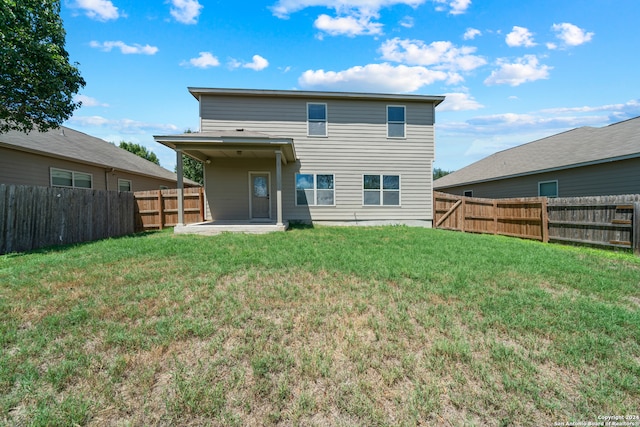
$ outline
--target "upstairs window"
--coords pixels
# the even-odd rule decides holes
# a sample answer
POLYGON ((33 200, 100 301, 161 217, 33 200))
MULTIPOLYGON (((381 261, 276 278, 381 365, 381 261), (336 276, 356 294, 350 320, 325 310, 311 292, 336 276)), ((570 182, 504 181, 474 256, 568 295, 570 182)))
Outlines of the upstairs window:
POLYGON ((132 183, 131 180, 119 179, 118 180, 118 191, 121 192, 131 192, 132 187, 132 183))
POLYGON ((368 206, 400 206, 400 175, 379 175, 363 175, 363 205, 368 206))
POLYGON ((335 205, 334 174, 296 174, 296 205, 301 206, 307 206, 320 205, 331 206, 335 205))
POLYGON ((77 172, 53 168, 51 168, 50 171, 51 185, 57 187, 85 188, 90 189, 92 188, 92 175, 87 173, 77 172))
POLYGON ((327 104, 321 103, 307 103, 308 121, 308 136, 327 137, 327 104))
POLYGON ((558 197, 558 181, 547 181, 543 182, 538 183, 539 188, 538 195, 542 197, 548 197, 553 198, 558 197))
POLYGON ((406 123, 405 112, 405 106, 398 106, 389 105, 387 108, 387 138, 405 138, 405 127, 406 123))

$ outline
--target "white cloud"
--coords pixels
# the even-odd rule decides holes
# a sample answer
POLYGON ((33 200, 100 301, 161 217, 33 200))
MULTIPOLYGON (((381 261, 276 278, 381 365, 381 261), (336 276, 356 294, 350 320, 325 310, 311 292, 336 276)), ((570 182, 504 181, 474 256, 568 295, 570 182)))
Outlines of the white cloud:
POLYGON ((301 76, 298 81, 300 86, 304 88, 311 88, 319 90, 369 91, 400 93, 414 92, 422 87, 436 82, 449 80, 453 83, 457 81, 456 77, 443 71, 430 70, 421 66, 410 67, 403 65, 394 66, 387 63, 380 64, 370 64, 363 66, 357 66, 341 71, 307 70, 301 76))
POLYGON ((480 30, 473 28, 468 28, 465 32, 463 36, 464 41, 465 40, 472 40, 481 35, 482 34, 480 30))
POLYGON ((252 57, 252 61, 253 62, 244 64, 243 67, 246 68, 252 69, 256 71, 259 71, 264 69, 268 67, 269 63, 266 59, 259 55, 255 55, 252 57))
POLYGON ((125 118, 123 119, 110 119, 100 116, 82 116, 78 117, 74 116, 68 120, 71 123, 78 126, 107 127, 111 130, 121 133, 128 134, 140 134, 152 131, 160 133, 170 132, 171 133, 178 131, 178 127, 172 124, 162 124, 143 122, 125 118))
POLYGON ((553 108, 541 110, 541 113, 555 115, 561 115, 581 113, 608 112, 610 117, 618 120, 622 120, 634 117, 640 116, 640 99, 635 99, 625 103, 613 104, 609 104, 598 106, 565 107, 557 108, 553 108))
POLYGON ((76 0, 72 7, 82 9, 89 18, 101 21, 105 21, 118 19, 121 16, 123 16, 110 0, 76 0))
POLYGON ((455 15, 462 14, 466 12, 468 8, 471 4, 471 0, 433 0, 436 5, 436 10, 440 11, 444 11, 448 9, 450 14, 455 15))
POLYGON ((514 26, 511 32, 506 36, 505 40, 508 46, 513 47, 532 47, 537 44, 533 41, 533 35, 527 28, 516 26, 514 26))
POLYGON ((199 16, 203 7, 197 0, 171 0, 170 2, 172 6, 170 9, 170 13, 173 18, 177 21, 184 24, 196 24, 199 16))
POLYGON ((343 35, 349 36, 351 37, 359 35, 377 35, 382 34, 382 29, 383 25, 379 23, 371 22, 372 16, 359 16, 361 17, 349 16, 339 17, 333 18, 325 14, 323 14, 318 16, 314 24, 316 28, 332 36, 343 35))
POLYGON ((566 46, 577 46, 589 42, 593 38, 594 34, 593 32, 585 32, 585 30, 580 28, 575 25, 568 23, 562 23, 560 24, 553 24, 552 29, 557 33, 556 37, 562 41, 566 46))
POLYGON ((300 11, 309 7, 324 7, 335 10, 340 14, 346 14, 350 11, 358 11, 364 15, 368 14, 375 15, 380 9, 397 5, 406 5, 415 8, 424 3, 427 0, 278 0, 276 4, 270 7, 274 15, 285 20, 293 13, 300 11))
POLYGON ((483 82, 487 85, 494 85, 507 84, 511 86, 517 86, 524 83, 548 78, 552 67, 539 64, 538 59, 535 55, 527 55, 517 59, 515 63, 511 63, 504 59, 498 59, 497 64, 500 68, 492 72, 490 76, 483 82))
MULTIPOLYGON (((326 14, 322 14, 314 21, 314 26, 332 36, 343 35, 351 36, 362 35, 378 35, 383 33, 383 24, 374 21, 379 19, 379 11, 384 8, 391 7, 395 5, 406 5, 416 8, 427 0, 278 0, 278 2, 270 8, 274 15, 282 19, 287 19, 291 14, 309 7, 323 7, 335 10, 336 16, 332 17, 326 14)), ((400 25, 406 26, 406 22, 400 25)))
POLYGON ((185 67, 192 66, 198 68, 206 69, 207 68, 216 67, 220 65, 219 59, 210 52, 200 52, 198 57, 189 59, 191 60, 181 62, 180 65, 185 67))
POLYGON ((438 112, 447 111, 462 111, 475 110, 480 109, 485 107, 475 100, 472 96, 467 93, 461 92, 457 92, 455 93, 445 93, 444 95, 446 96, 445 100, 442 104, 438 106, 438 112))
POLYGON ((91 41, 89 45, 93 48, 97 48, 102 50, 106 52, 110 52, 114 48, 120 49, 122 54, 135 54, 154 55, 159 51, 158 47, 147 45, 142 45, 138 44, 128 45, 121 41, 106 41, 102 43, 95 41, 91 41))
POLYGON ((82 103, 82 107, 109 107, 109 105, 108 104, 99 102, 97 99, 84 95, 77 95, 73 98, 75 102, 80 102, 82 103))
POLYGON ((227 65, 230 69, 236 69, 241 67, 244 68, 252 69, 256 71, 261 71, 269 66, 268 60, 263 57, 259 55, 254 55, 252 58, 252 62, 244 63, 234 58, 229 58, 227 65))
POLYGON ((407 16, 405 16, 399 23, 402 27, 409 28, 413 28, 414 26, 414 21, 413 17, 407 16))
POLYGON ((399 62, 411 65, 433 66, 437 69, 454 71, 458 70, 467 71, 471 71, 487 63, 483 57, 472 54, 476 51, 476 47, 456 47, 451 42, 445 41, 437 41, 427 45, 423 41, 394 38, 383 43, 380 49, 383 59, 390 61, 399 62))

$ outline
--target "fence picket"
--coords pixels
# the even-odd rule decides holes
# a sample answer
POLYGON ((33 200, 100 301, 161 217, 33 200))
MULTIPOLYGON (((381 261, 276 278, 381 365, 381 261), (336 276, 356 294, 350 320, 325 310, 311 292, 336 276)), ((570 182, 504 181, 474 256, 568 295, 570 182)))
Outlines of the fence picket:
POLYGON ((640 195, 604 196, 561 198, 484 199, 451 195, 434 191, 434 227, 469 232, 499 234, 543 241, 576 243, 618 248, 631 248, 640 256, 640 195), (466 207, 462 211, 459 206, 466 207), (458 215, 453 214, 457 209, 458 215))

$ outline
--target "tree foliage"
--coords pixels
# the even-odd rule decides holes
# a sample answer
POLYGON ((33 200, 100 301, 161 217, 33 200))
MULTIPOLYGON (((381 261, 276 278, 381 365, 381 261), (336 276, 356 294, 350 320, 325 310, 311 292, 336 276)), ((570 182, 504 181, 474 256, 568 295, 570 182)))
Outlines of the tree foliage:
POLYGON ((447 171, 440 168, 434 168, 433 171, 433 180, 440 178, 449 174, 453 172, 451 171, 447 171))
POLYGON ((203 164, 200 162, 190 157, 185 155, 183 158, 183 176, 196 182, 202 185, 204 184, 203 173, 203 164))
POLYGON ((28 132, 36 128, 42 132, 60 126, 81 104, 73 101, 73 97, 86 83, 81 76, 76 63, 70 65, 68 52, 64 48, 66 35, 60 15, 60 0, 0 0, 0 134, 12 130, 28 132))
POLYGON ((142 145, 124 141, 120 141, 119 147, 139 156, 160 166, 159 160, 155 153, 152 152, 142 145))
MULTIPOLYGON (((201 162, 194 159, 188 156, 183 155, 183 176, 204 186, 204 180, 203 165, 201 162)), ((184 133, 193 133, 191 129, 187 129, 184 133)), ((177 172, 177 165, 174 171, 177 172)))

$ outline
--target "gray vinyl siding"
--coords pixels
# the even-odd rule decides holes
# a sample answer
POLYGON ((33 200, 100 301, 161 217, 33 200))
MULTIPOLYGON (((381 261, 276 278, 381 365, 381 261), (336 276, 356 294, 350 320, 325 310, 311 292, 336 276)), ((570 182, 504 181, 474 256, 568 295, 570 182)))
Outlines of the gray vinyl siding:
POLYGON ((558 181, 558 197, 567 197, 595 196, 604 195, 635 194, 640 193, 640 159, 630 159, 613 162, 537 174, 476 184, 466 185, 438 190, 453 194, 462 195, 465 190, 473 190, 473 197, 497 198, 528 197, 538 196, 538 183, 546 181, 558 181))
MULTIPOLYGON (((346 221, 355 220, 432 220, 431 195, 432 182, 431 166, 434 156, 434 107, 432 102, 386 102, 382 100, 342 100, 318 98, 305 99, 232 97, 224 96, 201 96, 201 131, 206 132, 241 129, 294 139, 295 148, 299 161, 282 167, 284 219, 291 220, 346 221), (295 206, 295 177, 296 173, 335 174, 335 206, 295 206), (401 206, 362 206, 362 174, 392 174, 401 176, 401 206), (327 103, 327 137, 307 137, 307 102, 327 103), (406 139, 387 139, 387 104, 406 105, 406 139)), ((245 208, 221 194, 209 192, 208 199, 220 203, 228 203, 236 207, 227 213, 241 212, 245 208)), ((234 174, 230 167, 218 172, 214 168, 207 168, 207 176, 218 173, 218 179, 234 174)), ((275 181, 275 163, 268 168, 272 171, 272 186, 275 181)), ((275 202, 272 197, 272 216, 275 202)))
POLYGON ((34 153, 12 149, 0 146, 0 184, 38 186, 50 187, 50 169, 54 168, 77 172, 88 173, 92 175, 92 183, 93 189, 118 191, 118 178, 132 181, 132 190, 137 191, 157 189, 162 185, 172 188, 176 188, 176 181, 162 180, 120 171, 111 172, 104 168, 52 157, 44 156, 34 153))

